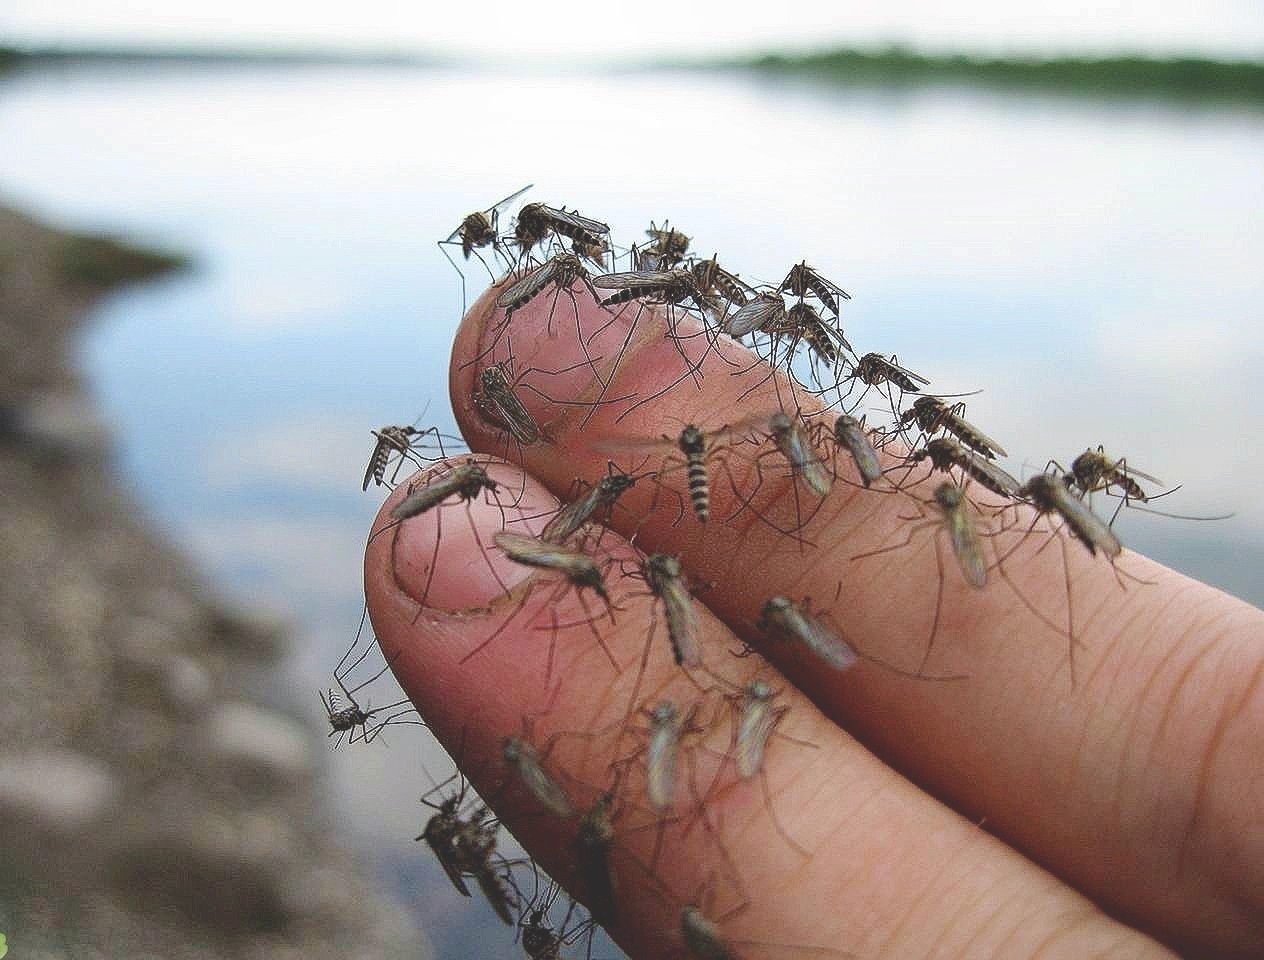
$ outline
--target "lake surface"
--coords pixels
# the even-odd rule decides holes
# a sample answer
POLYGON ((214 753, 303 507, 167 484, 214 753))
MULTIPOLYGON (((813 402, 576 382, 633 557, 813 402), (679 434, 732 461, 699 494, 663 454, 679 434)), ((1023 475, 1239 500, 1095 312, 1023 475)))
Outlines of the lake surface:
MULTIPOLYGON (((119 437, 126 480, 227 593, 288 615, 297 637, 282 695, 325 724, 315 695, 353 635, 361 612, 361 547, 381 496, 359 492, 373 427, 417 418, 451 428, 446 392, 447 352, 461 306, 458 279, 434 246, 469 212, 534 181, 532 197, 607 219, 625 244, 666 216, 745 276, 773 280, 804 256, 854 294, 844 319, 854 345, 892 353, 939 384, 987 390, 970 401, 970 416, 1017 454, 1009 466, 1029 473, 1098 443, 1183 490, 1161 503, 1189 514, 1237 513, 1230 521, 1192 524, 1125 511, 1118 528, 1128 546, 1264 605, 1264 501, 1256 494, 1264 462, 1257 384, 1264 358, 1264 110, 933 89, 844 91, 806 84, 703 74, 522 74, 367 67, 122 69, 96 65, 20 74, 0 83, 0 196, 70 226, 109 229, 191 251, 198 265, 192 273, 110 299, 84 343, 83 363, 119 437)), ((422 757, 439 778, 449 769, 412 729, 400 728, 387 748, 343 749, 330 759, 330 784, 349 838, 417 911, 444 956, 454 955, 451 889, 417 844, 426 776, 406 755, 422 757)), ((463 951, 507 952, 505 932, 488 921, 463 951)))

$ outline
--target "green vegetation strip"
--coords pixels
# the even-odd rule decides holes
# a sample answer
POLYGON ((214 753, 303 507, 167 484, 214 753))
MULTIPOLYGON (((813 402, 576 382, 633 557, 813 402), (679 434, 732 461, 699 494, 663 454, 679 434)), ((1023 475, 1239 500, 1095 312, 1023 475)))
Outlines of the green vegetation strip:
POLYGON ((803 55, 771 54, 727 64, 764 72, 809 76, 838 83, 881 84, 969 83, 1006 87, 1025 87, 1104 94, 1136 94, 1193 98, 1217 98, 1264 101, 1264 61, 1228 61, 1194 57, 1154 58, 1140 56, 1032 58, 985 58, 963 55, 928 55, 897 47, 877 52, 843 49, 803 55))

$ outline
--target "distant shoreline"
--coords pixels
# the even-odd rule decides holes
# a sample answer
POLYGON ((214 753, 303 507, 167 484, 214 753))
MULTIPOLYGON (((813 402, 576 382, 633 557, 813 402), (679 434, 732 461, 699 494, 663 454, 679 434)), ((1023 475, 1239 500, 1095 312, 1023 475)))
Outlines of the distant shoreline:
POLYGON ((1143 96, 1194 101, 1211 100, 1264 103, 1264 61, 1226 60, 1189 56, 1177 57, 1121 56, 991 57, 960 54, 927 54, 900 47, 872 51, 843 48, 799 55, 766 54, 730 60, 673 64, 678 67, 706 70, 741 70, 767 75, 804 78, 835 85, 899 87, 938 85, 970 85, 1009 90, 1025 90, 1106 96, 1143 96))
POLYGON ((160 64, 269 66, 350 65, 415 67, 436 65, 443 62, 440 58, 418 53, 257 48, 253 49, 179 48, 162 49, 146 47, 88 48, 33 47, 24 48, 0 45, 0 73, 23 66, 88 63, 141 65, 160 64))
MULTIPOLYGON (((676 59, 645 63, 639 70, 680 69, 713 72, 726 71, 804 79, 829 85, 895 88, 940 85, 968 85, 1001 90, 1046 92, 1093 96, 1162 98, 1174 100, 1264 103, 1264 61, 1190 56, 1158 56, 1136 55, 1031 57, 925 53, 899 46, 882 49, 839 48, 799 54, 767 53, 727 59, 676 59)), ((0 76, 21 67, 63 64, 250 66, 390 66, 407 68, 452 65, 457 60, 428 54, 397 51, 344 51, 325 49, 177 47, 163 49, 139 46, 106 48, 0 46, 0 76)), ((611 64, 614 69, 627 69, 626 65, 611 64)))

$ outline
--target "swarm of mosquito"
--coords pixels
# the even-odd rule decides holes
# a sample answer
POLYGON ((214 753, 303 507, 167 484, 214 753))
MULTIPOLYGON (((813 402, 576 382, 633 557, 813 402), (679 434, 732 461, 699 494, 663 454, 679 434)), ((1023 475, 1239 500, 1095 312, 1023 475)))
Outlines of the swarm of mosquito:
MULTIPOLYGON (((996 462, 1008 451, 966 416, 965 394, 930 392, 931 381, 892 354, 855 351, 843 325, 849 292, 804 258, 790 264, 779 282, 746 281, 716 254, 697 256, 690 236, 668 221, 650 223, 643 239, 625 249, 613 245, 608 224, 564 206, 520 202, 526 187, 463 219, 439 247, 466 282, 450 247, 481 263, 498 287, 494 350, 504 337, 510 356, 493 364, 485 351, 472 402, 488 422, 503 428, 507 453, 551 440, 523 402, 524 389, 551 400, 512 363, 513 314, 540 298, 549 300, 549 329, 570 315, 590 366, 577 297, 603 309, 666 317, 667 338, 705 337, 705 357, 735 341, 755 355, 739 372, 760 371, 744 399, 770 381, 778 388, 779 408, 741 411, 723 425, 684 424, 681 430, 610 447, 611 456, 641 458, 640 472, 621 470, 612 458, 606 474, 581 484, 535 535, 509 518, 515 493, 494 482, 477 456, 446 464, 410 484, 380 535, 425 514, 438 526, 480 497, 500 508, 505 529, 481 546, 537 573, 503 625, 460 661, 487 656, 510 622, 553 634, 586 629, 605 653, 613 673, 635 672, 630 693, 608 726, 532 737, 527 717, 522 730, 502 732, 497 771, 482 771, 491 803, 478 798, 460 767, 421 799, 430 812, 419 833, 458 896, 471 897, 476 888, 531 960, 555 960, 582 943, 591 958, 594 930, 620 924, 621 881, 633 870, 676 920, 659 937, 673 956, 736 959, 749 947, 850 957, 833 947, 732 939, 723 928, 751 902, 740 868, 726 849, 714 807, 733 791, 758 790, 772 827, 800 857, 812 851, 781 823, 767 771, 786 752, 816 747, 781 730, 790 710, 772 679, 726 671, 734 652, 704 650, 693 582, 677 557, 652 553, 630 567, 603 554, 600 530, 621 510, 623 493, 639 483, 654 485, 653 514, 665 497, 675 524, 730 522, 745 514, 813 550, 805 530, 821 504, 841 486, 864 495, 899 495, 916 511, 899 538, 852 559, 904 550, 920 535, 932 537, 941 584, 921 661, 913 670, 886 663, 858 649, 820 598, 766 597, 754 630, 770 648, 788 648, 825 670, 846 671, 862 660, 922 682, 965 679, 926 674, 950 577, 979 592, 1001 579, 1048 626, 1066 637, 1073 684, 1075 630, 1069 573, 1065 620, 1034 609, 1011 580, 1006 563, 1015 553, 994 545, 999 534, 1020 530, 1018 504, 1033 508, 1022 540, 1040 525, 1063 552, 1077 548, 1105 558, 1121 585, 1129 575, 1116 564, 1124 550, 1112 526, 1122 507, 1146 509, 1163 483, 1097 446, 1020 481, 996 462), (498 852, 499 823, 492 806, 506 794, 568 831, 571 841, 556 853, 573 900, 531 860, 508 860, 498 852), (702 891, 669 890, 659 878, 667 830, 701 843, 718 867, 702 891), (624 665, 606 648, 598 624, 637 592, 652 604, 652 622, 639 658, 624 665), (650 658, 669 658, 696 691, 690 701, 640 693, 650 658), (576 739, 613 757, 605 784, 584 784, 560 758, 576 739), (789 480, 793 520, 773 518, 755 497, 769 475, 789 480), (554 609, 569 594, 586 613, 582 623, 560 624, 554 609), (721 518, 713 516, 715 490, 730 491, 738 507, 721 518), (1094 512, 1089 499, 1103 493, 1119 501, 1107 521, 1094 512), (800 392, 821 398, 827 415, 801 416, 800 392), (890 420, 872 423, 859 407, 875 394, 890 420), (911 491, 932 474, 938 479, 928 500, 911 491), (630 839, 653 830, 648 856, 630 839)), ((405 701, 362 708, 355 695, 390 666, 361 683, 347 684, 368 655, 353 646, 334 672, 337 689, 324 699, 332 737, 368 743, 394 723, 420 723, 405 701)), ((377 428, 363 483, 394 486, 404 463, 424 466, 447 457, 459 440, 415 425, 377 428)), ((608 397, 608 373, 591 408, 634 401, 622 414, 700 377, 702 366, 677 344, 683 366, 676 380, 654 397, 608 397)), ((438 534, 430 569, 439 562, 438 534)))

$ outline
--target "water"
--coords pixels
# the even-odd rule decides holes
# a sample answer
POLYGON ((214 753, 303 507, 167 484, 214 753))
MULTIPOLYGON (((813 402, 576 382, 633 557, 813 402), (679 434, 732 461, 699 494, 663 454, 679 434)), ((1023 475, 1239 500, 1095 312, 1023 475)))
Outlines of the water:
MULTIPOLYGON (((125 475, 159 519, 233 596, 287 613, 299 627, 287 677, 319 729, 316 695, 359 621, 361 546, 379 499, 358 490, 373 427, 416 417, 451 428, 445 397, 447 349, 459 312, 459 285, 435 246, 466 214, 533 180, 533 197, 606 218, 625 241, 667 216, 745 275, 775 279, 805 255, 856 296, 844 318, 857 348, 886 350, 948 389, 988 388, 970 401, 970 417, 1006 443, 1029 472, 1100 442, 1183 490, 1166 503, 1183 513, 1237 512, 1230 522, 1191 525, 1132 513, 1120 522, 1126 544, 1264 605, 1264 508, 1255 491, 1264 461, 1253 389, 1264 360, 1264 111, 934 90, 837 92, 799 83, 697 75, 521 75, 393 68, 154 68, 143 72, 96 66, 24 74, 0 84, 0 187, 9 200, 75 226, 113 229, 192 251, 193 273, 110 299, 85 341, 83 360, 101 402, 119 429, 125 475)), ((345 749, 330 761, 340 821, 443 944, 452 931, 446 881, 417 846, 426 776, 398 757, 421 741, 403 728, 386 749, 345 749)), ((491 921, 462 947, 504 952, 506 936, 491 921)))

